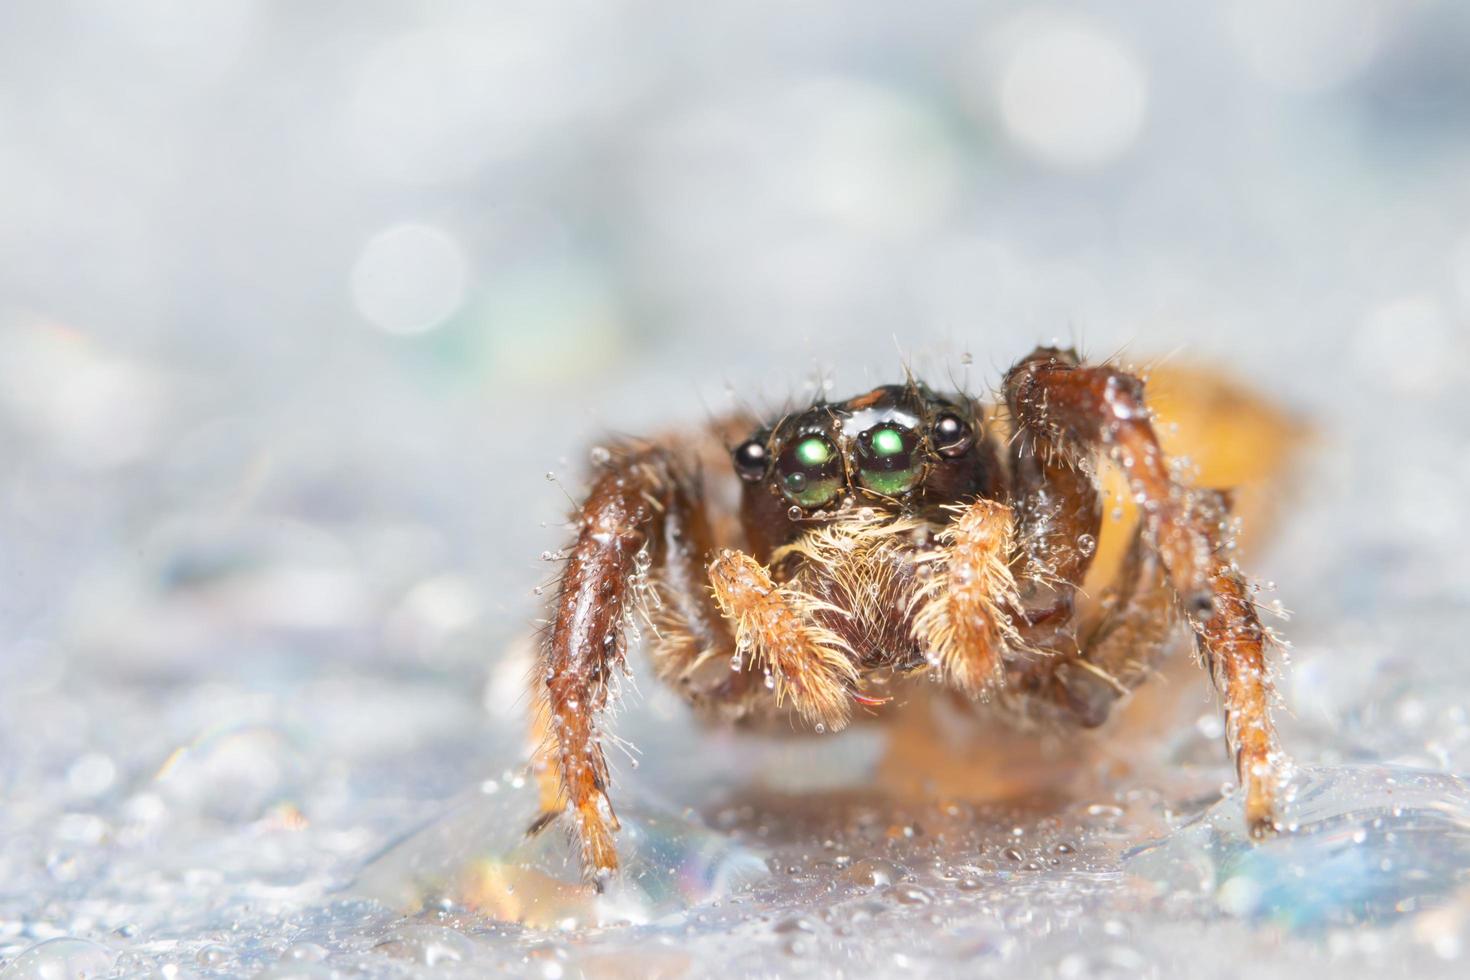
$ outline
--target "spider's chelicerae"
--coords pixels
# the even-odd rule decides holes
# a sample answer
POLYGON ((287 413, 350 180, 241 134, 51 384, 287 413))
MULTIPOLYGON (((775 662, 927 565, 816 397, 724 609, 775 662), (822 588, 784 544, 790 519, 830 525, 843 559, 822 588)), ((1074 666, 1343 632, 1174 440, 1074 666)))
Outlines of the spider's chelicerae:
POLYGON ((878 388, 843 402, 819 402, 766 426, 742 417, 715 422, 702 431, 615 445, 603 451, 562 569, 536 674, 544 739, 536 762, 544 810, 533 831, 566 813, 594 878, 616 869, 615 816, 600 726, 625 656, 625 630, 637 610, 648 617, 651 664, 696 708, 731 721, 793 716, 818 731, 842 730, 857 709, 882 715, 889 697, 879 696, 907 675, 927 676, 1021 724, 1089 728, 1104 723, 1114 705, 1148 677, 1181 620, 1188 624, 1220 695, 1252 836, 1271 832, 1281 760, 1269 715, 1268 635, 1258 619, 1248 583, 1233 562, 1226 495, 1180 483, 1158 444, 1139 378, 1110 366, 1089 366, 1068 350, 1041 347, 1008 371, 996 411, 967 396, 938 394, 915 382, 878 388), (1078 591, 1096 552, 1104 502, 1097 475, 1102 462, 1118 468, 1139 507, 1139 524, 1099 616, 1079 616, 1078 591))

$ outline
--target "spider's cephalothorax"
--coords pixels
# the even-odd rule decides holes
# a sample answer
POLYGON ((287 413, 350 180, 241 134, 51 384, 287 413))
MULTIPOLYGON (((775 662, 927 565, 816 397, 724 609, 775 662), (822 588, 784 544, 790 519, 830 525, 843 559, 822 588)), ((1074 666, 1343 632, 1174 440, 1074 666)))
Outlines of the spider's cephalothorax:
POLYGON ((561 576, 538 676, 544 738, 538 757, 546 822, 567 811, 591 872, 616 867, 608 773, 598 727, 624 654, 624 627, 638 606, 654 623, 650 654, 658 674, 708 714, 743 721, 794 714, 819 731, 843 728, 857 706, 891 712, 877 690, 920 672, 1021 722, 1095 728, 1146 677, 1180 621, 1187 622, 1219 688, 1252 833, 1269 831, 1280 760, 1267 710, 1270 688, 1263 631, 1243 577, 1230 560, 1225 496, 1178 483, 1156 441, 1138 378, 1111 367, 1085 365, 1072 352, 1042 347, 1007 373, 1002 413, 964 396, 939 396, 917 383, 882 387, 844 402, 816 404, 764 428, 741 418, 714 423, 703 433, 621 444, 610 452, 578 515, 579 531, 561 576), (1095 553, 1101 522, 1100 463, 1118 467, 1140 505, 1142 518, 1102 613, 1082 623, 1075 597, 1095 553), (734 500, 715 480, 739 486, 739 506, 734 500))

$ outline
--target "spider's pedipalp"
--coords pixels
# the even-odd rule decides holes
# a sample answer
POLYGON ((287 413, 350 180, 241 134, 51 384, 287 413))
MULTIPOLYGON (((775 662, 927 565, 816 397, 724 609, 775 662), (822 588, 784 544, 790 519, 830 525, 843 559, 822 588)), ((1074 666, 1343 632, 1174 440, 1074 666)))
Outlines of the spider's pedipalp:
POLYGON ((772 677, 777 705, 789 699, 805 721, 834 732, 846 726, 851 715, 852 691, 859 675, 846 645, 839 636, 818 623, 812 614, 820 608, 839 614, 844 610, 829 607, 795 589, 777 587, 766 568, 744 553, 726 549, 710 564, 709 573, 713 594, 726 618, 735 624, 737 651, 748 651, 772 677))
POLYGON ((1009 506, 983 498, 957 509, 955 519, 938 534, 939 550, 918 559, 929 563, 932 570, 912 600, 914 636, 947 681, 974 699, 986 695, 1001 679, 1002 654, 1020 647, 1020 638, 1012 617, 1019 605, 1018 588, 1010 567, 1014 537, 1014 518, 1009 506))

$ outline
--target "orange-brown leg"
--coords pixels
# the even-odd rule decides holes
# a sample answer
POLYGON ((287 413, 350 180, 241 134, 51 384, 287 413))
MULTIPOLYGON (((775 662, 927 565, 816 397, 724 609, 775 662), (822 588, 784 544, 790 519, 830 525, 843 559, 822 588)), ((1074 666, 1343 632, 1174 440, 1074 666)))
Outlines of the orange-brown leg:
POLYGON ((1022 387, 1015 383, 1034 364, 1057 359, 1073 365, 1078 364, 1074 353, 1039 349, 1010 370, 1006 386, 1007 406, 1015 429, 1010 444, 1011 498, 1016 512, 1018 559, 1015 572, 1020 588, 1022 617, 1018 623, 1027 648, 1051 653, 1053 659, 1074 657, 1077 651, 1074 617, 1076 594, 1094 558, 1101 528, 1102 500, 1096 484, 1092 454, 1055 439, 1022 421, 1026 408, 1018 402, 1022 387))
POLYGON ((545 811, 531 829, 537 831, 565 809, 582 849, 584 867, 600 876, 616 869, 618 861, 611 834, 619 826, 608 796, 609 777, 598 716, 609 704, 614 676, 624 663, 626 625, 631 619, 655 552, 661 557, 671 516, 689 522, 697 488, 666 449, 647 445, 616 450, 598 475, 580 512, 577 539, 568 552, 552 608, 551 625, 539 657, 539 728, 547 734, 535 761, 545 811))
POLYGON ((1040 722, 1052 721, 1091 729, 1105 723, 1116 703, 1151 676, 1158 663, 1177 639, 1177 600, 1164 578, 1157 555, 1141 535, 1137 533, 1102 603, 1102 615, 1072 656, 1054 655, 1040 661, 1033 655, 1009 664, 1006 706, 1025 720, 1040 722))
POLYGON ((1267 636, 1258 619, 1243 578, 1230 559, 1222 502, 1218 494, 1186 487, 1175 480, 1153 430, 1139 378, 1111 367, 1080 366, 1073 353, 1043 349, 1025 360, 1007 376, 1007 390, 1017 424, 1060 452, 1088 458, 1102 454, 1122 471, 1141 509, 1143 534, 1161 558, 1167 581, 1183 606, 1223 700, 1227 735, 1245 795, 1246 818, 1253 836, 1262 836, 1273 827, 1274 795, 1280 758, 1269 716, 1270 678, 1265 656, 1267 636))

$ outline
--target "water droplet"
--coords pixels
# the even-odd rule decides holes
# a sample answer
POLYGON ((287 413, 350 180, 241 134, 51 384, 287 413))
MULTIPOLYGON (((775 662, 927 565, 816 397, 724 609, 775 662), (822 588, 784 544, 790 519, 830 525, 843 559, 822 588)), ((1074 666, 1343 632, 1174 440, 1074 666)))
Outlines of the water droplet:
POLYGON ((890 898, 898 904, 914 906, 921 905, 929 905, 932 901, 932 897, 928 891, 916 886, 901 885, 893 888, 887 893, 890 898))
POLYGON ((86 980, 111 974, 117 959, 116 954, 99 944, 86 940, 68 937, 60 937, 32 945, 8 963, 4 971, 5 977, 28 978, 66 977, 70 980, 86 980))
POLYGON ((855 885, 873 888, 891 885, 901 877, 899 869, 889 861, 873 858, 863 858, 852 863, 842 874, 843 880, 855 885))
POLYGON ((788 508, 786 513, 789 520, 794 521, 800 520, 804 514, 802 510, 799 506, 793 505, 788 508))
POLYGON ((230 955, 228 950, 218 945, 211 944, 201 947, 196 954, 196 962, 203 966, 218 966, 226 962, 230 955))
POLYGON ((1090 534, 1083 534, 1078 536, 1076 543, 1077 549, 1085 556, 1090 556, 1095 552, 1097 545, 1096 538, 1090 534))

